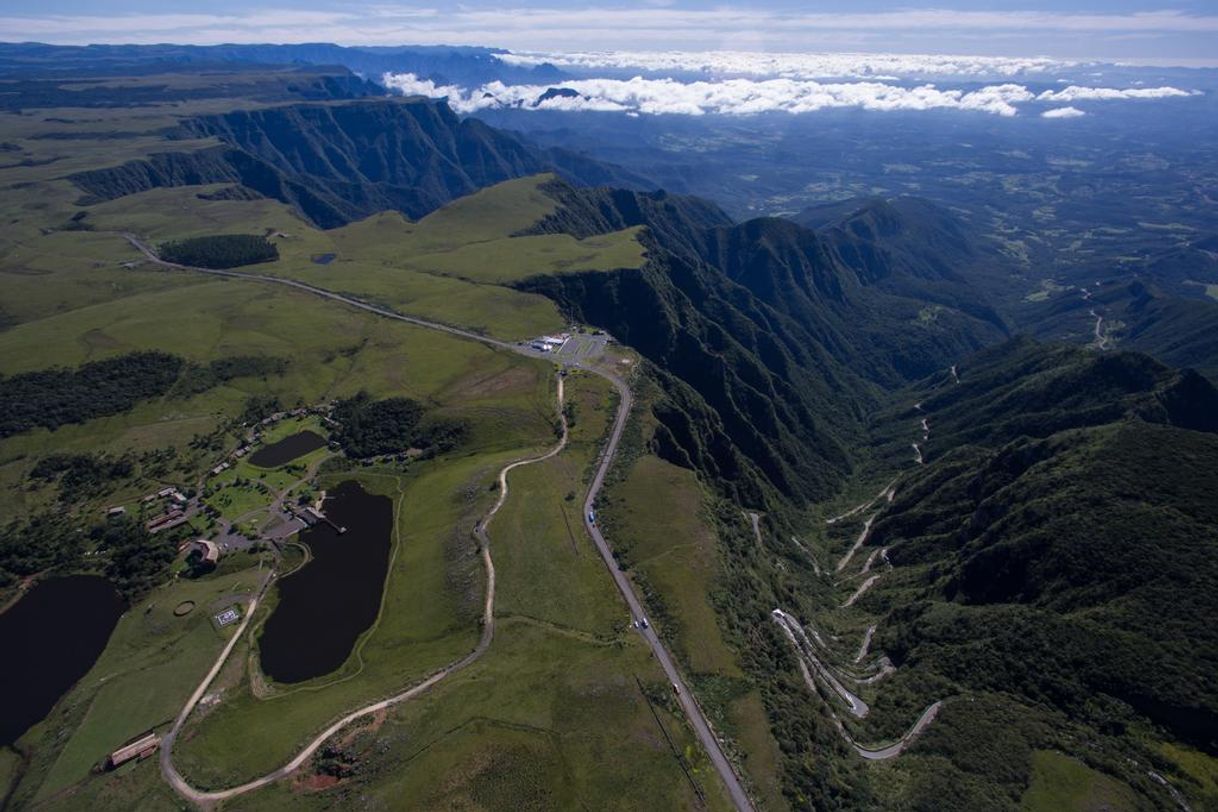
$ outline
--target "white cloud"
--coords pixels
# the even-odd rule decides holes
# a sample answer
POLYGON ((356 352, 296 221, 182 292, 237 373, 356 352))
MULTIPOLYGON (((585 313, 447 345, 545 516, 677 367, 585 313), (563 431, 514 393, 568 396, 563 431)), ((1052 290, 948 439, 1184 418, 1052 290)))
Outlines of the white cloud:
POLYGON ((879 82, 822 83, 813 80, 773 79, 764 80, 732 79, 716 82, 699 81, 683 82, 673 79, 585 79, 562 82, 560 86, 575 91, 578 95, 560 95, 538 102, 548 85, 507 85, 496 81, 471 90, 450 86, 439 86, 410 74, 385 75, 385 83, 409 95, 444 96, 455 109, 465 114, 491 108, 509 108, 580 111, 632 111, 646 114, 721 115, 747 115, 771 112, 804 113, 836 108, 855 108, 879 111, 950 109, 975 111, 1007 116, 1017 115, 1016 104, 1032 101, 1036 96, 1021 84, 990 85, 974 91, 940 89, 930 84, 909 87, 879 82))
POLYGON ((1066 107, 1049 109, 1040 114, 1042 118, 1053 119, 1062 119, 1082 117, 1088 115, 1083 111, 1075 107, 1070 106, 1066 107))
POLYGON ((512 65, 535 66, 548 62, 562 68, 580 71, 612 70, 698 73, 717 77, 740 76, 789 78, 793 79, 864 78, 884 79, 899 76, 939 76, 1014 77, 1024 74, 1042 74, 1078 64, 1045 58, 1016 58, 958 55, 861 53, 765 53, 734 51, 593 51, 568 53, 546 52, 517 52, 501 54, 496 57, 512 65))
POLYGON ((1188 91, 1168 86, 1152 88, 1139 87, 1127 88, 1115 88, 1093 87, 1071 85, 1058 91, 1044 91, 1036 98, 1040 102, 1070 102, 1090 100, 1112 100, 1155 99, 1185 97, 1202 94, 1198 91, 1188 91))
MULTIPOLYGON (((1006 82, 970 90, 943 88, 931 83, 914 85, 877 81, 846 81, 828 82, 780 77, 762 79, 740 78, 686 81, 673 78, 584 78, 560 82, 557 86, 570 92, 540 99, 552 86, 533 84, 507 85, 498 80, 475 88, 439 85, 411 74, 387 74, 382 81, 406 94, 446 98, 454 109, 465 114, 495 108, 576 111, 628 112, 655 115, 747 115, 778 112, 797 114, 837 108, 853 108, 876 111, 960 110, 980 112, 1008 117, 1018 115, 1020 105, 1032 103, 1068 103, 1081 100, 1138 99, 1185 97, 1199 94, 1170 87, 1148 88, 1100 88, 1071 85, 1060 90, 1046 90, 1038 95, 1022 84, 1006 82)), ((1041 114, 1049 118, 1074 117, 1085 113, 1067 105, 1041 114)))

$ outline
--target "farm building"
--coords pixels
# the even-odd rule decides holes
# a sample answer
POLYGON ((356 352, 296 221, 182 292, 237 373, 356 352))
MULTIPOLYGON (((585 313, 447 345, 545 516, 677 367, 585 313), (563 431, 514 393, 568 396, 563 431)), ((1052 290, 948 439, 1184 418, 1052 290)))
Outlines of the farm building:
POLYGON ((133 760, 145 758, 155 752, 160 743, 160 738, 155 734, 150 732, 118 748, 108 756, 105 763, 106 769, 111 770, 133 760))

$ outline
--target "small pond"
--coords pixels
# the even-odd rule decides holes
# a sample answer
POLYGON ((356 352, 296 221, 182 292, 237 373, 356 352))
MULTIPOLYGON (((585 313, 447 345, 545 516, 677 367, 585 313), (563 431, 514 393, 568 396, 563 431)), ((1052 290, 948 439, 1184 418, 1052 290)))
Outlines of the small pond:
POLYGON ((0 745, 12 744, 32 726, 46 717, 56 703, 93 665, 104 649, 126 605, 109 581, 98 576, 74 575, 47 579, 37 584, 12 607, 0 615, 0 653, 5 663, 0 670, 0 745))
POLYGON ((299 539, 311 549, 312 559, 300 569, 285 577, 277 584, 278 604, 267 621, 259 641, 261 669, 279 683, 296 683, 328 674, 339 668, 350 654, 358 637, 372 625, 379 611, 391 548, 393 505, 388 497, 370 494, 354 481, 347 481, 328 494, 323 511, 335 525, 347 528, 344 534, 325 522, 302 531, 299 539))
POLYGON ((313 263, 321 265, 327 265, 334 261, 337 255, 334 253, 324 253, 320 254, 312 255, 311 260, 313 263))
POLYGON ((249 457, 249 462, 253 465, 265 468, 275 468, 286 464, 297 458, 327 445, 327 440, 315 432, 306 430, 289 436, 283 439, 259 449, 249 457))

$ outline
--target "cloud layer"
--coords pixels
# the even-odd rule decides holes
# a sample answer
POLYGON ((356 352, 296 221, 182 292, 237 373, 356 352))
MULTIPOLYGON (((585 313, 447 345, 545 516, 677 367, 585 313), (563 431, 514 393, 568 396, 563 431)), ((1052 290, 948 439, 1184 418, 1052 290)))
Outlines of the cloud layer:
MULTIPOLYGON (((931 83, 912 86, 873 81, 835 82, 783 78, 685 82, 669 78, 652 79, 639 77, 628 79, 589 78, 559 83, 566 93, 547 93, 549 85, 507 85, 497 81, 472 89, 439 85, 411 74, 385 75, 385 84, 405 94, 447 98, 453 109, 465 113, 500 108, 543 110, 623 112, 634 114, 723 115, 748 115, 777 112, 796 114, 848 107, 876 111, 961 110, 1011 117, 1019 114, 1019 104, 1185 97, 1191 93, 1171 87, 1119 89, 1072 86, 1038 95, 1023 85, 1012 83, 989 85, 974 90, 942 89, 931 83)), ((1066 107, 1048 117, 1066 117, 1082 113, 1059 112, 1076 108, 1066 107)))
POLYGON ((630 71, 650 73, 692 73, 715 77, 772 77, 793 79, 921 77, 929 76, 982 77, 1012 78, 1024 75, 1037 75, 1074 66, 1078 63, 1042 58, 1021 58, 931 54, 844 53, 763 53, 739 51, 594 51, 590 52, 515 52, 497 55, 505 63, 521 66, 535 66, 546 63, 581 72, 612 71, 630 71))

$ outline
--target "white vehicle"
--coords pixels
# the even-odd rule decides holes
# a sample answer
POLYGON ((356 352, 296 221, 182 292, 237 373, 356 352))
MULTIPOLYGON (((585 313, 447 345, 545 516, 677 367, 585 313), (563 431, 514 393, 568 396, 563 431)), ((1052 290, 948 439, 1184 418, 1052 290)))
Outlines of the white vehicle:
POLYGON ((646 617, 642 617, 639 621, 639 627, 643 629, 649 628, 649 624, 646 617))

